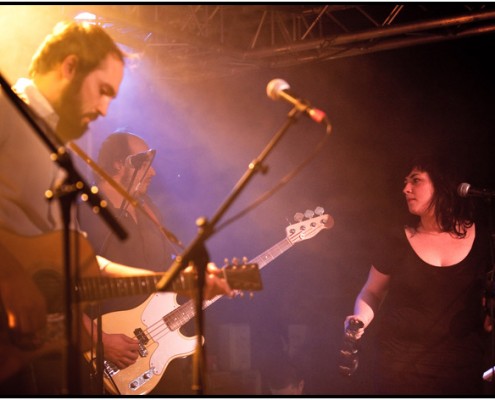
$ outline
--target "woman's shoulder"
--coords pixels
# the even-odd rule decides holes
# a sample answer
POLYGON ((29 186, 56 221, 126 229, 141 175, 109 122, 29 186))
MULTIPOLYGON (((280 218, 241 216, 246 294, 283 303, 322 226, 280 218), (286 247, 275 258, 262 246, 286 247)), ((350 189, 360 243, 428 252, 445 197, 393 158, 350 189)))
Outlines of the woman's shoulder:
POLYGON ((377 226, 375 231, 371 234, 371 238, 370 243, 377 247, 392 246, 398 245, 400 243, 404 243, 405 233, 405 229, 411 229, 403 225, 397 224, 382 224, 384 225, 377 226))
POLYGON ((407 243, 404 226, 396 225, 384 225, 377 229, 369 243, 369 253, 371 260, 371 262, 380 272, 388 274, 392 271, 394 265, 398 265, 399 259, 405 252, 405 247, 407 243))

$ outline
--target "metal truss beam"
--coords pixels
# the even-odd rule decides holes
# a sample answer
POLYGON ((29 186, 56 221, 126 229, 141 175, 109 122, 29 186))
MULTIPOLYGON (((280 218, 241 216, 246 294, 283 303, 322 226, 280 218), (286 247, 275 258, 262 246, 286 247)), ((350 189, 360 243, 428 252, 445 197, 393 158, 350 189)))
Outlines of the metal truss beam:
POLYGON ((158 73, 165 65, 168 73, 173 69, 175 78, 182 74, 190 78, 207 74, 229 74, 248 68, 287 66, 352 56, 393 49, 490 33, 495 29, 495 3, 415 3, 403 4, 377 3, 353 5, 349 4, 269 5, 210 5, 206 4, 178 5, 102 5, 84 6, 85 10, 93 12, 118 40, 132 47, 154 63, 158 73))

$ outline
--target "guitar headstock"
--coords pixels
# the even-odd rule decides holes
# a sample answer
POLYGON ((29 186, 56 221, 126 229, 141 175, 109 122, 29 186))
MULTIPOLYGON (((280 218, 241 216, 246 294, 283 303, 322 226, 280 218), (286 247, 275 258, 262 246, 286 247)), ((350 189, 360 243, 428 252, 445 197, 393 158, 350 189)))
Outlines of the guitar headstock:
POLYGON ((328 214, 324 214, 324 209, 321 207, 317 207, 314 211, 310 210, 306 210, 305 213, 296 213, 294 217, 295 223, 288 226, 286 229, 287 238, 292 244, 309 239, 317 235, 321 230, 333 228, 334 222, 333 218, 328 214))
POLYGON ((231 289, 243 291, 258 291, 262 290, 262 283, 258 264, 254 263, 247 263, 246 258, 240 266, 235 258, 233 263, 225 266, 220 270, 223 274, 231 289))

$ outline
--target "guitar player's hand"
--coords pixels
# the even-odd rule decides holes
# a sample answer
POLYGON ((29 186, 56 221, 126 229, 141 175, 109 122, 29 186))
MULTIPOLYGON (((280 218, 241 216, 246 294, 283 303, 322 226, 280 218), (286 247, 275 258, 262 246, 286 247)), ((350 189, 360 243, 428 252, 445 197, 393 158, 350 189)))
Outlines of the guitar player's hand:
POLYGON ((226 279, 221 278, 218 276, 220 270, 215 264, 210 262, 207 265, 204 294, 204 299, 208 300, 218 295, 226 295, 229 297, 234 297, 234 292, 230 287, 226 279))
POLYGON ((139 344, 138 340, 130 338, 123 334, 111 334, 103 333, 104 359, 111 362, 120 369, 123 369, 135 363, 138 357, 139 344))
POLYGON ((1 301, 6 314, 7 324, 11 338, 17 346, 23 349, 30 350, 40 347, 43 343, 43 330, 46 325, 47 312, 45 299, 30 277, 11 255, 4 249, 0 248, 0 252, 2 255, 2 265, 0 268, 0 291, 1 301))

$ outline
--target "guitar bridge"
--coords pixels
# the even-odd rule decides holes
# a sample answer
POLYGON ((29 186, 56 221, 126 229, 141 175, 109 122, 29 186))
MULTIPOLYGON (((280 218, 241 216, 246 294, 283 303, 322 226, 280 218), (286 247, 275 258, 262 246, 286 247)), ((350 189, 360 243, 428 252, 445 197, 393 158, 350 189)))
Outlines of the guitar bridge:
POLYGON ((108 378, 110 378, 119 372, 120 370, 111 362, 104 360, 104 371, 108 378))
POLYGON ((139 346, 139 351, 138 349, 140 356, 144 358, 144 357, 148 356, 148 351, 144 345, 140 343, 139 346))
POLYGON ((138 328, 134 330, 134 333, 139 342, 145 345, 146 344, 149 342, 149 339, 146 335, 141 328, 138 328))

